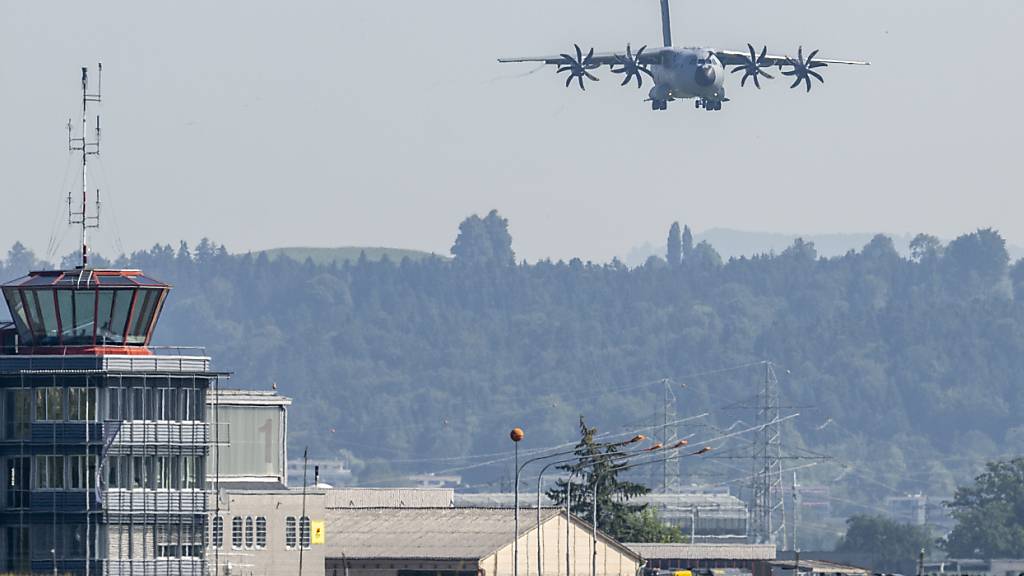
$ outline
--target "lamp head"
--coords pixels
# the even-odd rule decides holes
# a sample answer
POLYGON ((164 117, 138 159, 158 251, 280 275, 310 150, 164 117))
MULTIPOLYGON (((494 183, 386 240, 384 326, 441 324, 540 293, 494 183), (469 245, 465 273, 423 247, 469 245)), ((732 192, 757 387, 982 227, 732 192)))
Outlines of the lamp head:
POLYGON ((523 429, 516 427, 511 430, 510 435, 511 440, 517 443, 523 440, 525 435, 523 429))

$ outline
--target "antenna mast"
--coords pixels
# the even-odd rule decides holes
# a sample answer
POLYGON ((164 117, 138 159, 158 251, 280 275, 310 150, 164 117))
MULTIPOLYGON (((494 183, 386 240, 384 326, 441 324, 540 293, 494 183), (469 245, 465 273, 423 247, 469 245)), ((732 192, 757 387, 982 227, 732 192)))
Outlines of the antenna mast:
POLYGON ((83 67, 81 80, 82 88, 82 104, 81 137, 72 138, 73 125, 70 118, 67 123, 69 152, 81 152, 81 202, 77 211, 73 204, 73 192, 68 192, 68 225, 81 225, 81 250, 82 260, 80 268, 84 269, 88 267, 88 230, 99 227, 101 201, 100 190, 96 189, 95 207, 92 213, 88 213, 88 192, 87 169, 88 156, 99 155, 101 131, 100 124, 100 116, 96 114, 96 123, 93 142, 88 140, 88 123, 89 103, 101 103, 102 64, 98 63, 97 91, 89 94, 88 68, 83 67))

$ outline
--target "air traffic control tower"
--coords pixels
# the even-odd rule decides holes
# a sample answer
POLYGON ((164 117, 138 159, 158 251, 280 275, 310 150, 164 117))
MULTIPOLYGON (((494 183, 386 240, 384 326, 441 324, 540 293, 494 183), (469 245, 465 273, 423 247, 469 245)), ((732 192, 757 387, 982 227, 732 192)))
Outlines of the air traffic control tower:
MULTIPOLYGON (((206 397, 226 375, 211 371, 209 358, 203 351, 151 347, 151 339, 171 287, 136 270, 99 270, 88 266, 85 230, 89 221, 83 192, 81 212, 83 247, 82 265, 72 270, 34 272, 1 286, 12 322, 0 324, 0 522, 0 573, 147 576, 207 574, 204 546, 207 525, 207 456, 214 438, 206 421, 206 397)), ((87 151, 83 150, 83 183, 87 151)), ((83 94, 88 82, 83 68, 83 94)))
POLYGON ((80 270, 36 272, 2 286, 3 294, 14 322, 0 327, 3 343, 0 359, 0 454, 4 478, 0 508, 0 571, 118 575, 153 574, 204 574, 203 545, 206 518, 205 471, 210 439, 205 417, 207 391, 216 386, 218 374, 210 372, 208 356, 150 347, 150 339, 170 287, 135 270, 80 270))

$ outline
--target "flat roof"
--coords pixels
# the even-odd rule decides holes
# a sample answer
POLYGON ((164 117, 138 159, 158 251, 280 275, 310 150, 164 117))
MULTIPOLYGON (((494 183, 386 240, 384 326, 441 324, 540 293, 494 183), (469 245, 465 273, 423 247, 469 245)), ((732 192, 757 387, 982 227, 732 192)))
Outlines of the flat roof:
POLYGON ((234 389, 220 389, 207 394, 207 405, 218 404, 222 406, 228 405, 251 406, 255 405, 264 406, 279 406, 283 407, 290 406, 293 402, 291 398, 280 394, 275 391, 234 389))
MULTIPOLYGON (((871 574, 871 570, 822 560, 799 559, 799 570, 804 573, 833 574, 860 575, 866 575, 871 574)), ((771 567, 783 570, 795 570, 797 567, 793 560, 771 562, 771 567)))
MULTIPOLYGON (((625 545, 646 559, 659 560, 681 559, 688 560, 756 560, 765 561, 776 560, 776 547, 771 544, 732 544, 706 543, 684 544, 627 543, 625 545)), ((801 561, 801 567, 805 562, 801 561)))

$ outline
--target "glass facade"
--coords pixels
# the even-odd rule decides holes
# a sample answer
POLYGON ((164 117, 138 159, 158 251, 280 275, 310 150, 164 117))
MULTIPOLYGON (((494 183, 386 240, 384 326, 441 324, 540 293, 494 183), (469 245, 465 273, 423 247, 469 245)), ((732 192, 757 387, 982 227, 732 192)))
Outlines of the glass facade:
MULTIPOLYGON (((50 573, 55 563, 60 574, 81 574, 86 556, 93 558, 94 574, 102 574, 107 562, 123 563, 115 573, 140 574, 156 560, 199 561, 193 575, 204 571, 207 496, 205 478, 209 450, 206 433, 206 395, 215 377, 195 374, 81 373, 57 371, 53 374, 0 374, 0 519, 4 519, 4 532, 0 534, 0 572, 22 569, 50 573)), ((265 540, 265 522, 254 518, 242 527, 243 546, 255 547, 265 540)))
POLYGON ((23 346, 34 347, 75 346, 145 346, 148 342, 170 286, 130 271, 73 271, 69 272, 38 272, 4 285, 3 292, 23 346))

